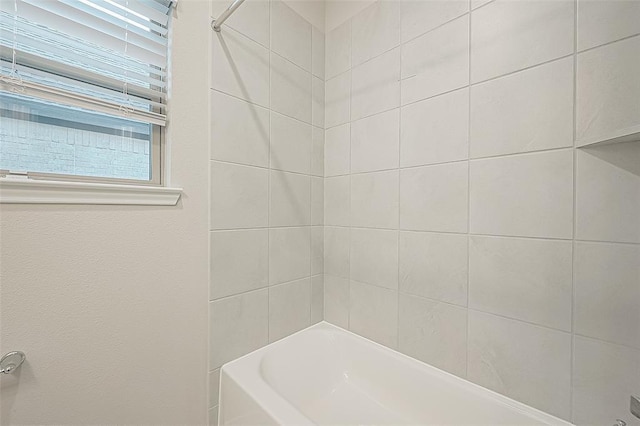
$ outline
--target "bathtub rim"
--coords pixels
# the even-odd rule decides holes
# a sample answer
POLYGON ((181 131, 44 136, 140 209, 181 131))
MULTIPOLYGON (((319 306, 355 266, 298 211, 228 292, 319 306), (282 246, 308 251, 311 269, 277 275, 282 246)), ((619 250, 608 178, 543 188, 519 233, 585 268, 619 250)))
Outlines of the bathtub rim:
MULTIPOLYGON (((418 359, 402 353, 395 349, 386 346, 339 326, 323 320, 266 345, 233 360, 227 362, 220 367, 218 410, 218 425, 222 412, 222 380, 224 372, 230 379, 241 379, 234 382, 248 395, 253 395, 247 388, 246 380, 250 380, 248 372, 243 372, 235 365, 248 362, 259 371, 263 353, 268 351, 300 334, 311 331, 315 329, 342 332, 353 338, 360 340, 384 352, 389 352, 390 356, 398 358, 401 362, 418 363, 419 368, 426 369, 431 373, 448 381, 457 382, 472 391, 480 392, 486 395, 494 402, 530 416, 535 420, 551 426, 575 426, 575 424, 505 395, 453 374, 418 359)), ((287 418, 290 414, 298 425, 315 425, 315 423, 305 415, 292 403, 282 396, 259 375, 260 391, 269 393, 269 399, 276 403, 277 409, 285 411, 287 418)), ((269 408, 265 407, 264 401, 252 398, 255 403, 276 422, 284 424, 280 419, 273 415, 273 407, 269 408)))

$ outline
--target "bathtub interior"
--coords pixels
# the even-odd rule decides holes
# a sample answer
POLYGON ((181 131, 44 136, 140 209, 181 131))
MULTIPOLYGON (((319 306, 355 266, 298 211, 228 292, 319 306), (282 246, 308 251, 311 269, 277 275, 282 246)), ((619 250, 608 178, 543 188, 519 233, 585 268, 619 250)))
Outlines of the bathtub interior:
POLYGON ((268 386, 314 424, 393 424, 508 425, 569 424, 444 372, 326 323, 322 323, 279 342, 261 356, 259 364, 260 375, 268 386))

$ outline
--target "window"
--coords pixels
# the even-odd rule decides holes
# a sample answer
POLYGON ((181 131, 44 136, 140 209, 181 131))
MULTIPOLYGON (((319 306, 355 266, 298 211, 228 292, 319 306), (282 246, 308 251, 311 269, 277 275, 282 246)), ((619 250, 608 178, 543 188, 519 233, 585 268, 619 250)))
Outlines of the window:
POLYGON ((162 183, 163 127, 165 123, 168 29, 171 0, 1 0, 0 5, 0 175, 27 175, 33 178, 64 180, 100 181, 158 185, 162 183))

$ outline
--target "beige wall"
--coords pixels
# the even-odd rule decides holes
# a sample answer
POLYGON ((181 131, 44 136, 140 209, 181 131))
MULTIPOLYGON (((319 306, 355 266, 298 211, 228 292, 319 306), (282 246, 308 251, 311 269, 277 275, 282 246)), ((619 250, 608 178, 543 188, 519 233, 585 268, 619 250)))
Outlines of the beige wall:
POLYGON ((15 375, 1 378, 1 424, 124 424, 202 424, 206 421, 207 321, 208 270, 207 266, 208 156, 208 64, 209 2, 181 0, 174 18, 173 69, 169 138, 171 145, 171 184, 185 188, 184 196, 177 207, 0 205, 1 353, 19 349, 27 353, 27 361, 15 375))

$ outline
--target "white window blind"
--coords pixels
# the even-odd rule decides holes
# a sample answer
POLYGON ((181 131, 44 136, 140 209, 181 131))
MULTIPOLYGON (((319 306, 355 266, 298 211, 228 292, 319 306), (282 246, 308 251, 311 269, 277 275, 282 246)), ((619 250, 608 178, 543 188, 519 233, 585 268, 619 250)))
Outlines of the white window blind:
POLYGON ((37 98, 63 105, 125 118, 145 123, 163 126, 166 121, 165 101, 166 89, 168 37, 168 23, 172 0, 1 0, 0 8, 0 90, 8 95, 12 94, 37 98))

